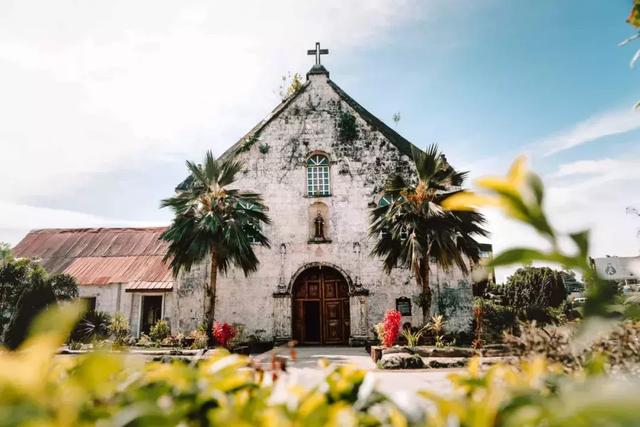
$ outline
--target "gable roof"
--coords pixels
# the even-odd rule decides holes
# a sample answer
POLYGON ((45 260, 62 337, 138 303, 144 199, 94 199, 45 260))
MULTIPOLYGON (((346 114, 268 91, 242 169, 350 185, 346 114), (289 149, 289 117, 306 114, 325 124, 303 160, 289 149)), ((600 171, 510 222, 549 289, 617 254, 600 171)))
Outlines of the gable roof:
POLYGON ((329 79, 327 79, 327 83, 331 86, 341 99, 357 112, 368 124, 381 133, 389 140, 389 142, 398 148, 401 153, 406 155, 412 158, 412 149, 416 149, 418 148, 397 132, 391 128, 378 118, 371 113, 339 87, 336 83, 329 79))
MULTIPOLYGON (((327 82, 332 89, 337 93, 339 97, 361 116, 368 124, 381 133, 402 153, 410 157, 412 156, 412 149, 417 147, 370 112, 351 97, 334 82, 327 77, 327 82)), ((308 80, 296 93, 285 99, 277 106, 273 110, 266 118, 261 121, 220 156, 223 157, 233 154, 248 140, 253 136, 258 134, 272 121, 276 118, 296 99, 309 87, 310 81, 308 80)), ((329 74, 323 67, 323 73, 329 74)))
POLYGON ((123 283, 129 286, 140 286, 140 283, 149 283, 155 286, 161 286, 166 289, 175 282, 169 265, 162 261, 167 251, 168 243, 159 239, 167 227, 152 227, 150 228, 94 228, 72 229, 53 229, 33 230, 24 237, 14 249, 15 256, 39 259, 43 267, 51 274, 65 273, 74 276, 80 285, 101 285, 113 283, 123 283))
POLYGON ((223 153, 220 157, 223 158, 226 156, 231 155, 237 152, 248 139, 255 135, 259 134, 260 131, 283 112, 286 108, 289 105, 303 93, 307 89, 310 84, 309 80, 301 86, 299 90, 292 95, 286 98, 271 111, 271 113, 257 124, 248 132, 244 135, 235 143, 223 153))

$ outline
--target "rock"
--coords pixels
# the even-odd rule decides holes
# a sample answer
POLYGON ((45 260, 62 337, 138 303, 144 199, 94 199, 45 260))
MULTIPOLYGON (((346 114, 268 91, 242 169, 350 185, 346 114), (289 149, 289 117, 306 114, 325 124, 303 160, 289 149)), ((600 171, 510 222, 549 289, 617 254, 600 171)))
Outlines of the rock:
POLYGON ((173 360, 173 358, 171 356, 167 355, 163 355, 161 356, 156 356, 152 359, 154 362, 158 362, 167 364, 172 362, 173 360))
POLYGON ((425 367, 424 363, 421 357, 415 354, 401 353, 395 353, 393 354, 387 354, 383 355, 381 359, 378 363, 378 366, 383 369, 420 369, 425 367))
POLYGON ((483 356, 490 357, 502 356, 506 356, 511 354, 511 349, 507 346, 503 344, 492 344, 490 345, 486 345, 482 350, 483 356))
POLYGON ((476 356, 477 354, 476 350, 470 348, 452 347, 446 347, 442 348, 432 348, 430 356, 433 357, 438 357, 442 358, 447 357, 467 357, 465 358, 476 356))
POLYGON ((431 369, 459 368, 464 367, 467 363, 469 359, 461 358, 447 358, 443 359, 431 359, 427 361, 426 366, 431 369))
POLYGON ((388 348, 383 348, 382 351, 382 355, 391 354, 415 354, 415 351, 407 347, 403 346, 396 346, 388 348))

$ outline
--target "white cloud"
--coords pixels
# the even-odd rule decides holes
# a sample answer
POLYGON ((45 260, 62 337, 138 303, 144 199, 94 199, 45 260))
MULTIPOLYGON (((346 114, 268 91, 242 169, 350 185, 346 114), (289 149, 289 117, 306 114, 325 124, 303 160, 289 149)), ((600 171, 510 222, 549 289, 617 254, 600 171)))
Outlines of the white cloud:
POLYGON ((627 165, 622 161, 615 160, 608 158, 595 160, 582 160, 569 163, 561 164, 557 171, 551 175, 552 177, 559 178, 581 175, 597 174, 605 173, 624 168, 631 165, 627 165))
POLYGON ((196 148, 212 147, 219 153, 248 129, 277 102, 273 92, 279 76, 288 69, 305 69, 310 64, 304 52, 317 38, 327 43, 338 57, 367 41, 384 37, 388 30, 410 18, 407 2, 377 1, 359 4, 334 1, 265 3, 260 1, 216 3, 202 2, 189 4, 160 2, 21 2, 13 4, 0 22, 0 112, 3 118, 0 133, 3 148, 0 179, 14 183, 0 188, 0 196, 14 198, 26 194, 49 194, 73 190, 79 181, 94 173, 112 169, 129 157, 146 153, 154 155, 185 153, 196 148), (30 174, 24 174, 24 162, 30 163, 30 174))
POLYGON ((636 110, 627 109, 608 112, 593 116, 577 124, 573 127, 541 140, 536 145, 540 147, 545 153, 545 157, 604 137, 613 135, 626 133, 640 128, 640 112, 636 110))
MULTIPOLYGON (((561 164, 557 170, 543 176, 546 188, 546 200, 545 209, 554 227, 565 233, 590 229, 590 255, 596 257, 611 255, 630 256, 637 255, 640 250, 640 240, 637 236, 637 232, 640 228, 640 217, 627 214, 626 209, 629 205, 640 209, 640 158, 609 158, 598 160, 582 160, 561 164)), ((491 241, 494 245, 494 252, 499 253, 509 248, 526 246, 545 249, 547 244, 528 227, 505 218, 495 211, 487 211, 489 228, 492 232, 491 241)), ((497 279, 503 282, 518 266, 497 269, 497 279)), ((494 174, 508 168, 508 161, 493 170, 494 174)))
MULTIPOLYGON (((40 197, 73 199, 79 189, 95 186, 91 181, 115 172, 134 159, 193 158, 209 147, 219 154, 271 110, 278 100, 275 94, 281 75, 289 71, 306 71, 313 61, 304 53, 318 40, 331 50, 327 68, 368 44, 382 42, 403 24, 455 6, 451 2, 437 0, 421 3, 414 0, 353 2, 336 0, 264 2, 260 0, 225 2, 92 1, 63 0, 54 2, 44 1, 0 2, 0 181, 0 201, 22 206, 40 197)), ((67 217, 66 225, 101 224, 101 218, 80 218, 64 210, 56 213, 67 217)), ((49 227, 47 212, 35 209, 31 227, 49 227)), ((15 217, 0 210, 0 224, 10 224, 15 217)))

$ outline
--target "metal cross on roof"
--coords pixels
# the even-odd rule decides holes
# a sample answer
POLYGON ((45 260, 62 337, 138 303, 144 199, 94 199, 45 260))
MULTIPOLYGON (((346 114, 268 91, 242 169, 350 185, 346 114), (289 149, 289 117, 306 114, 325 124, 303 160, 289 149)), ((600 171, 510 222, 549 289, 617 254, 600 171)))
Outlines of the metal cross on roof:
POLYGON ((307 53, 309 55, 314 55, 315 57, 316 63, 315 61, 316 66, 321 64, 321 55, 325 55, 330 53, 328 49, 322 49, 320 48, 320 44, 321 43, 317 42, 316 43, 315 49, 311 50, 308 50, 307 53))

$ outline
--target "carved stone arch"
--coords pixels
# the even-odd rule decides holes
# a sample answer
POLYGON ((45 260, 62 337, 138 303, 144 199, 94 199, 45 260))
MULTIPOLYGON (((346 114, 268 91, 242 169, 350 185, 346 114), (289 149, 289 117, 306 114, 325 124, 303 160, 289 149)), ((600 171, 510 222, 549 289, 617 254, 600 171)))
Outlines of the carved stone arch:
POLYGON ((348 286, 350 292, 355 292, 356 289, 350 276, 345 270, 334 264, 325 262, 312 262, 303 265, 293 274, 289 282, 285 293, 291 295, 293 286, 300 275, 305 271, 311 268, 317 267, 318 268, 326 267, 331 268, 335 270, 343 276, 348 286))

